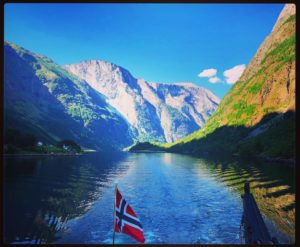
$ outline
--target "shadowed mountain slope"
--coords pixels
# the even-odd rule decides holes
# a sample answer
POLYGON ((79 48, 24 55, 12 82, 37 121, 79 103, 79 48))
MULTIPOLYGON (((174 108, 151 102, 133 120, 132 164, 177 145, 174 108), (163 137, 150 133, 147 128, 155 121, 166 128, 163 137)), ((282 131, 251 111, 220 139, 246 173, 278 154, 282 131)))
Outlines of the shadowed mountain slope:
POLYGON ((238 152, 245 154, 250 154, 289 158, 294 157, 295 137, 295 62, 296 58, 295 49, 295 5, 291 4, 287 4, 282 11, 271 33, 264 41, 259 48, 255 55, 239 80, 231 89, 221 102, 216 111, 208 120, 201 130, 195 132, 190 135, 170 144, 154 144, 158 150, 161 148, 169 151, 199 154, 210 151, 215 152, 221 151, 232 153, 238 152))
POLYGON ((95 91, 84 81, 79 79, 65 70, 45 56, 35 54, 11 43, 5 42, 4 49, 4 129, 13 128, 25 132, 32 133, 40 140, 47 143, 53 144, 63 139, 72 139, 84 147, 99 149, 116 148, 121 148, 128 145, 132 142, 130 127, 124 118, 112 107, 105 102, 104 96, 95 91))

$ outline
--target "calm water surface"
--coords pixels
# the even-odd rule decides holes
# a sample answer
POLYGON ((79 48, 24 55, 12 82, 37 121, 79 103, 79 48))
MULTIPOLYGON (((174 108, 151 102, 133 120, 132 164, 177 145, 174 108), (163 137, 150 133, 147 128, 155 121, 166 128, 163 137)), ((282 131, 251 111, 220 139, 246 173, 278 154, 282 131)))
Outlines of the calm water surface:
MULTIPOLYGON (((252 191, 262 212, 272 236, 276 236, 281 243, 293 242, 295 231, 295 201, 294 170, 283 166, 258 162, 220 159, 202 159, 178 154, 158 153, 118 154, 107 156, 99 154, 91 154, 74 157, 6 157, 4 167, 4 236, 8 243, 112 243, 114 184, 118 183, 120 191, 136 212, 142 223, 145 233, 146 243, 212 243, 217 244, 240 243, 240 223, 242 212, 242 203, 240 195, 243 191, 243 185, 246 180, 251 182, 252 191)), ((116 234, 115 243, 136 243, 132 238, 122 234, 116 234)))

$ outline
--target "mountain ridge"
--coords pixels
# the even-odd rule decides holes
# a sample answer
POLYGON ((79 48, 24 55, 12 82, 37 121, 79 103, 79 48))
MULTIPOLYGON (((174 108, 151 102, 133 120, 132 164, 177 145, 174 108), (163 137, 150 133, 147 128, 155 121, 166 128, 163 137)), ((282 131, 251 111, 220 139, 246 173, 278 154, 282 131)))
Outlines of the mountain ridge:
POLYGON ((181 83, 183 82, 169 84, 163 83, 148 82, 143 79, 137 79, 133 77, 129 71, 110 62, 99 60, 86 60, 75 64, 69 64, 62 66, 71 73, 86 81, 97 91, 106 96, 107 102, 118 110, 136 130, 138 136, 138 140, 169 142, 174 141, 202 127, 207 118, 212 114, 220 100, 209 90, 191 83, 181 83), (191 107, 195 102, 197 107, 191 107), (180 101, 182 106, 177 102, 180 101))
MULTIPOLYGON (((171 152, 181 152, 193 154, 200 154, 215 153, 221 150, 230 154, 237 154, 288 159, 295 157, 295 79, 295 62, 296 58, 295 37, 295 4, 286 4, 282 11, 271 32, 265 39, 260 46, 239 80, 233 86, 227 95, 223 98, 214 114, 207 120, 203 128, 175 142, 167 144, 149 144, 147 148, 158 150, 165 150, 171 152)), ((131 150, 139 150, 138 145, 131 150)))
MULTIPOLYGON (((113 100, 123 99, 123 95, 117 95, 113 89, 114 85, 108 90, 109 94, 105 95, 95 89, 88 82, 69 72, 46 56, 32 52, 11 42, 5 41, 4 48, 5 55, 4 110, 4 127, 35 133, 40 141, 52 144, 67 138, 74 140, 84 147, 102 149, 106 146, 116 148, 123 148, 131 144, 139 136, 138 132, 126 118, 108 99, 113 100)), ((124 89, 123 94, 129 91, 137 93, 138 106, 140 111, 135 121, 140 121, 141 111, 145 122, 141 126, 143 133, 142 140, 171 141, 179 138, 197 129, 215 109, 219 99, 208 90, 189 83, 159 84, 153 82, 149 83, 142 79, 135 79, 127 69, 106 61, 92 60, 85 60, 87 64, 98 64, 106 77, 108 85, 121 79, 124 89), (204 95, 209 95, 206 100, 210 105, 204 117, 198 113, 194 106, 189 102, 185 104, 186 108, 181 109, 181 102, 185 102, 185 98, 188 97, 196 102, 200 100, 195 96, 195 92, 200 92, 204 95), (159 138, 152 138, 152 133, 157 134, 159 138), (161 126, 161 119, 165 122, 165 126, 161 126), (147 123, 152 132, 148 132, 147 123)), ((127 106, 126 97, 122 105, 125 110, 127 106)))
POLYGON ((105 102, 103 96, 98 93, 89 86, 85 81, 81 80, 64 70, 50 59, 42 55, 37 54, 16 45, 10 42, 5 42, 4 47, 4 73, 5 77, 4 86, 4 128, 14 128, 36 134, 38 139, 46 142, 54 144, 59 140, 68 138, 76 141, 85 147, 101 149, 105 149, 110 146, 113 149, 120 147, 120 142, 125 146, 131 143, 130 128, 124 119, 120 116, 118 112, 105 102))

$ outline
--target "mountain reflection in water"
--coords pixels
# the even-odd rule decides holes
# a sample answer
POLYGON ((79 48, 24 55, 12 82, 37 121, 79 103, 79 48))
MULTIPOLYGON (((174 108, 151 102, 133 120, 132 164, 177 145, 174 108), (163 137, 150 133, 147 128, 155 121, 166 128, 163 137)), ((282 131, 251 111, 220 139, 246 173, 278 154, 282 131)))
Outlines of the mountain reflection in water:
MULTIPOLYGON (((251 187, 251 191, 263 215, 267 216, 266 220, 271 219, 286 236, 281 236, 286 241, 293 242, 295 237, 295 173, 294 169, 286 166, 286 165, 267 163, 260 160, 254 160, 238 159, 240 160, 229 159, 215 160, 213 161, 205 159, 206 168, 216 175, 219 181, 220 181, 240 194, 244 194, 244 183, 249 180, 251 187)), ((267 222, 270 229, 273 226, 271 222, 267 222)), ((273 229, 274 234, 282 234, 274 229, 273 229)))
MULTIPOLYGON (((133 154, 92 154, 70 157, 6 157, 4 167, 4 234, 6 243, 111 243, 112 229, 112 215, 114 183, 118 183, 124 195, 133 206, 142 222, 145 231, 146 243, 240 243, 239 234, 239 226, 242 209, 241 194, 246 180, 251 182, 252 192, 264 216, 271 234, 276 235, 281 243, 293 242, 295 231, 295 181, 293 169, 275 164, 266 164, 260 161, 229 159, 196 158, 184 155, 163 153, 133 154)), ((118 234, 116 243, 133 243, 131 238, 118 234)))
POLYGON ((5 241, 10 242, 39 243, 47 243, 55 241, 57 232, 66 230, 65 224, 68 220, 82 215, 89 210, 95 200, 101 198, 102 189, 110 185, 114 175, 122 173, 126 166, 116 167, 118 161, 124 158, 124 154, 117 154, 110 156, 87 155, 70 157, 29 157, 6 157, 5 163, 4 221, 5 241))

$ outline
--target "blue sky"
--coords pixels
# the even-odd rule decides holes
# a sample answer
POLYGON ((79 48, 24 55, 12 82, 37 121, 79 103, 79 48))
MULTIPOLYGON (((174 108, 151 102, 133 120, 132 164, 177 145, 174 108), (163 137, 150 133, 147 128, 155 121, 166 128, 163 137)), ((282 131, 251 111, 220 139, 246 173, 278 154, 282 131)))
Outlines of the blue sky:
POLYGON ((4 31, 5 39, 32 51, 49 57, 60 65, 79 62, 83 60, 98 59, 112 62, 127 69, 137 78, 143 78, 148 81, 162 82, 191 82, 209 89, 221 98, 227 93, 245 67, 250 61, 260 44, 271 31, 284 5, 280 4, 5 4, 4 14, 5 18, 4 31))

